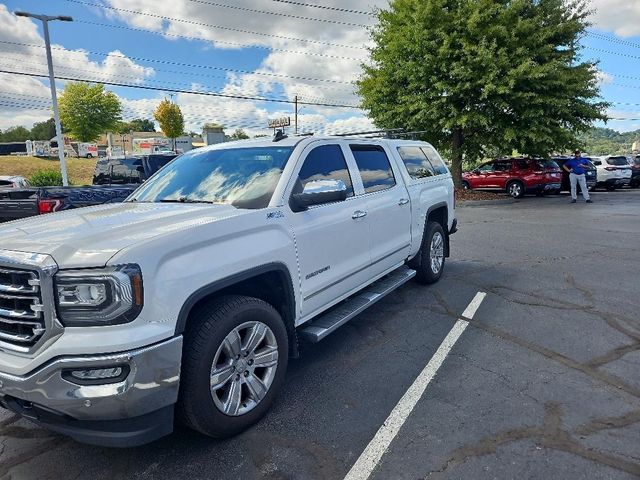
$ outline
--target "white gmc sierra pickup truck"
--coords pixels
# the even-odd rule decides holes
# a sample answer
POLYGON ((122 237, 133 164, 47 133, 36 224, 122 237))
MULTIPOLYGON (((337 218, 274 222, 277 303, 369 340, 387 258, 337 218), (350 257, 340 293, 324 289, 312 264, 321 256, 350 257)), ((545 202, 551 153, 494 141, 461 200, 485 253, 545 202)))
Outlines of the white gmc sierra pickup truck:
POLYGON ((315 343, 413 277, 424 284, 438 281, 449 253, 449 236, 456 231, 453 179, 438 153, 429 143, 386 139, 293 137, 276 136, 274 140, 233 142, 195 150, 179 156, 142 185, 123 203, 95 206, 11 222, 0 226, 0 405, 41 425, 87 443, 110 446, 132 446, 149 442, 173 431, 174 415, 191 428, 216 438, 234 435, 264 416, 284 381, 289 357, 297 356, 301 339, 315 343))

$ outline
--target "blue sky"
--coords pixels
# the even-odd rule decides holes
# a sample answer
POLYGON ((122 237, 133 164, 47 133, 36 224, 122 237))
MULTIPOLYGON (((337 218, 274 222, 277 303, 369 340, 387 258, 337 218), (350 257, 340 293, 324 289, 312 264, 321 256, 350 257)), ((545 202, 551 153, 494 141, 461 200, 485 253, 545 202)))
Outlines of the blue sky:
MULTIPOLYGON (((291 99, 296 95, 306 102, 355 105, 358 100, 350 83, 358 74, 358 65, 366 56, 367 32, 361 25, 369 25, 375 20, 363 13, 386 4, 385 0, 353 0, 347 3, 336 0, 305 1, 322 7, 303 6, 279 0, 80 0, 11 0, 0 3, 0 70, 19 70, 46 74, 43 48, 41 27, 26 19, 18 20, 8 12, 17 10, 74 16, 74 23, 53 22, 51 28, 56 73, 61 76, 82 77, 127 84, 155 86, 179 90, 195 90, 278 99, 291 99), (138 15, 130 11, 141 11, 150 15, 138 15)), ((640 2, 636 0, 591 0, 596 11, 590 33, 583 40, 584 56, 600 60, 603 97, 613 103, 610 115, 615 118, 640 119, 640 73, 634 74, 640 64, 640 2)), ((177 93, 173 98, 182 106, 188 129, 199 131, 202 124, 213 121, 227 125, 229 131, 241 126, 252 133, 268 133, 264 126, 268 117, 293 114, 289 104, 199 96, 177 93)), ((46 79, 0 74, 0 129, 17 124, 29 125, 49 117, 46 79)), ((371 124, 358 109, 307 105, 300 112, 300 130, 348 131, 371 128, 371 124)), ((169 93, 133 88, 109 87, 123 99, 125 119, 150 116, 155 105, 169 93)), ((622 131, 640 129, 640 120, 611 120, 607 126, 622 131)))

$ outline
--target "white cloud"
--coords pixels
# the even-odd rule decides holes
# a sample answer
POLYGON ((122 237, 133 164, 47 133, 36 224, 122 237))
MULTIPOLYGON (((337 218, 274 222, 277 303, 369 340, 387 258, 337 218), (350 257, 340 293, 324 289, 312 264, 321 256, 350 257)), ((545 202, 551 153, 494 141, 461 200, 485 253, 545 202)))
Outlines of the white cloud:
POLYGON ((596 73, 596 77, 598 81, 598 82, 601 86, 608 85, 612 84, 615 79, 613 75, 603 71, 599 70, 596 73))
MULTIPOLYGON (((0 74, 0 128, 5 129, 10 126, 19 125, 30 127, 35 122, 45 120, 51 116, 51 105, 48 81, 34 77, 6 74, 0 74)), ((85 50, 70 50, 55 44, 51 47, 56 74, 60 76, 81 77, 97 81, 116 81, 131 83, 140 83, 154 74, 154 69, 139 65, 117 50, 112 51, 101 61, 92 61, 85 50)), ((37 46, 45 42, 38 32, 37 24, 32 19, 15 17, 4 5, 0 4, 0 38, 3 54, 0 58, 0 69, 47 75, 45 49, 37 46)), ((63 82, 59 82, 58 89, 63 82)))
POLYGON ((640 35, 640 2, 637 0, 591 0, 591 7, 596 11, 591 19, 596 27, 602 30, 612 32, 621 37, 627 37, 640 35))
MULTIPOLYGON (((235 9, 215 8, 203 2, 184 0, 161 2, 154 0, 105 0, 104 4, 120 9, 144 11, 160 16, 172 17, 224 27, 217 28, 106 9, 91 8, 92 12, 135 27, 157 32, 175 40, 180 35, 202 38, 216 48, 240 48, 237 44, 251 45, 266 49, 267 54, 259 67, 252 73, 228 73, 221 94, 293 99, 296 94, 300 100, 300 131, 331 132, 371 129, 371 123, 359 110, 303 105, 307 102, 355 105, 359 103, 352 83, 360 73, 360 64, 367 56, 366 46, 370 39, 365 28, 330 21, 372 25, 374 19, 366 15, 341 13, 324 9, 307 8, 264 0, 228 4, 241 7, 320 19, 328 22, 303 20, 285 16, 267 15, 235 9), (247 31, 262 32, 266 35, 253 35, 247 31), (297 41, 292 38, 307 39, 311 41, 297 41)), ((187 130, 199 131, 203 123, 212 122, 225 124, 229 133, 240 125, 251 134, 269 132, 265 127, 268 117, 293 116, 293 106, 210 96, 200 96, 178 93, 175 98, 184 113, 187 130)), ((154 70, 136 63, 117 50, 98 62, 90 60, 90 55, 82 50, 71 51, 56 45, 54 52, 55 71, 60 75, 89 77, 99 81, 115 80, 140 83, 154 74, 154 70)), ((43 43, 35 24, 27 19, 18 20, 0 4, 0 21, 5 26, 0 33, 0 40, 38 44, 43 43)), ((137 117, 152 118, 153 109, 166 94, 159 92, 147 98, 134 100, 122 99, 125 120, 137 117)), ((14 46, 9 48, 15 60, 27 55, 32 66, 22 61, 24 71, 45 72, 43 48, 14 46)), ((348 7, 369 12, 373 6, 386 4, 386 0, 353 0, 348 7)), ((208 91, 206 73, 194 69, 193 90, 208 91)), ((199 63, 206 65, 215 52, 204 47, 199 63)), ((341 8, 345 4, 337 0, 326 0, 321 4, 341 8)), ((32 80, 46 90, 46 84, 32 80)), ((0 58, 0 65, 11 60, 0 58)), ((40 120, 48 117, 48 113, 41 114, 40 120)), ((149 57, 161 58, 157 52, 149 57)), ((0 115, 6 110, 0 104, 0 115)), ((45 91, 32 91, 41 96, 45 91)), ((188 76, 190 70, 185 67, 184 72, 188 76)), ((202 41, 194 44, 202 48, 202 41)))

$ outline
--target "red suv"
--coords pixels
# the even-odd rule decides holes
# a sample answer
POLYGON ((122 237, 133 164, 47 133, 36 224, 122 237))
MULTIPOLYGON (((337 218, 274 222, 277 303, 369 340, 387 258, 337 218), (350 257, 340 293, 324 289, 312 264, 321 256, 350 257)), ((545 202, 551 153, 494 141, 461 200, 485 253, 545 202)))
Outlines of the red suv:
POLYGON ((463 185, 465 189, 477 189, 482 190, 505 191, 514 198, 521 198, 527 193, 534 193, 540 195, 547 193, 559 193, 561 188, 562 173, 558 164, 551 160, 524 158, 507 158, 487 162, 470 172, 463 173, 463 185))

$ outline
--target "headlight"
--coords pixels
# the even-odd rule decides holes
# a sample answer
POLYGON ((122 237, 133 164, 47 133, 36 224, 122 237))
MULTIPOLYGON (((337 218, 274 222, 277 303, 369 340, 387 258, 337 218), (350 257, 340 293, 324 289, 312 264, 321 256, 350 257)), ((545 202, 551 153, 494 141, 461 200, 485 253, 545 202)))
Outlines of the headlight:
POLYGON ((142 275, 140 269, 137 265, 130 264, 99 269, 71 270, 61 270, 55 276, 57 307, 59 318, 65 326, 94 326, 119 324, 131 322, 137 317, 143 307, 143 298, 142 275))

